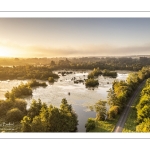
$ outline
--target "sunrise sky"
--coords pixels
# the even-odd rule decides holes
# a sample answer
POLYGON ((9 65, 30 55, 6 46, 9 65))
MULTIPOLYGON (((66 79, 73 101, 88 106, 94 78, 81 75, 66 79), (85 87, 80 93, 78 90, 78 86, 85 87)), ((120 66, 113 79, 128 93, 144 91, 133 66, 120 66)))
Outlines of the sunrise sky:
POLYGON ((0 18, 0 57, 6 56, 7 57, 58 57, 91 56, 109 56, 142 55, 150 55, 150 18, 0 18))

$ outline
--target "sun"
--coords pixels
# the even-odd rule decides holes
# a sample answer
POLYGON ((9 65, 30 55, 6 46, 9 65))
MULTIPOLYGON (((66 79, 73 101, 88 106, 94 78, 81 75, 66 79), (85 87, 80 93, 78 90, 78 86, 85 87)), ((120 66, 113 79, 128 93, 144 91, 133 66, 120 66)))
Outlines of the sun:
POLYGON ((11 55, 11 50, 9 48, 3 47, 0 46, 0 57, 10 57, 11 55))

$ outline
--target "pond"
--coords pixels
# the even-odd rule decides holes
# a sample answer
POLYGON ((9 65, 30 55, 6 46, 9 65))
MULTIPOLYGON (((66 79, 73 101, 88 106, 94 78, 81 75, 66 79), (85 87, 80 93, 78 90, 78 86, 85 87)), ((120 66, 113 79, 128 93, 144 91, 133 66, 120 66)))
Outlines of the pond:
MULTIPOLYGON (((95 112, 89 110, 88 107, 89 105, 93 105, 99 100, 107 100, 107 92, 112 86, 112 82, 117 79, 120 80, 126 80, 127 77, 129 73, 129 71, 117 71, 117 78, 112 78, 100 76, 98 78, 99 82, 99 86, 96 88, 86 88, 84 84, 82 83, 75 84, 73 80, 74 76, 77 80, 82 80, 86 79, 88 74, 91 70, 86 71, 80 70, 82 71, 72 71, 72 74, 68 74, 64 76, 60 75, 60 77, 54 84, 50 84, 47 82, 48 86, 44 88, 42 87, 34 88, 32 97, 30 97, 26 98, 29 107, 32 100, 33 99, 37 99, 35 100, 41 99, 41 101, 47 103, 48 105, 51 104, 57 107, 59 107, 62 99, 66 98, 69 104, 71 104, 76 113, 77 113, 79 122, 78 128, 78 132, 85 132, 85 124, 88 118, 96 116, 95 112)), ((5 99, 4 95, 6 92, 11 90, 14 86, 18 86, 21 82, 25 83, 28 81, 26 80, 23 81, 19 80, 14 80, 8 81, 10 80, 6 81, 0 81, 0 99, 5 99)), ((61 71, 58 71, 54 73, 57 73, 61 71)))

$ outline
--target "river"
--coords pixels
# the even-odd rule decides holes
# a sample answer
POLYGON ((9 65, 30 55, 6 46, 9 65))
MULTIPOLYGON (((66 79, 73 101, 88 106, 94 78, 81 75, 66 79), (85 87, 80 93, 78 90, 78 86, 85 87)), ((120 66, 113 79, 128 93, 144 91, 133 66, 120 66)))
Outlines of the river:
MULTIPOLYGON (((87 76, 90 71, 90 70, 86 71, 80 70, 82 71, 75 71, 74 70, 72 74, 68 74, 65 76, 60 76, 60 77, 57 82, 54 82, 54 84, 50 84, 46 82, 48 86, 44 88, 42 87, 35 88, 33 89, 33 93, 31 97, 26 98, 27 103, 29 108, 32 99, 41 99, 41 101, 47 103, 48 105, 51 104, 57 107, 59 107, 62 99, 66 98, 69 104, 71 104, 76 113, 77 113, 79 122, 78 128, 78 132, 85 132, 85 124, 88 118, 93 117, 95 117, 95 112, 91 111, 87 108, 89 105, 93 105, 99 100, 107 100, 107 92, 112 86, 112 82, 117 79, 118 80, 126 80, 127 77, 129 73, 129 71, 117 71, 117 78, 112 78, 100 76, 98 78, 99 82, 99 86, 96 88, 89 88, 91 89, 86 88, 84 84, 82 83, 75 84, 73 80, 70 79, 74 78, 83 80, 87 78, 87 76)), ((28 81, 26 80, 22 80, 24 81, 18 80, 13 80, 9 81, 0 81, 0 99, 5 99, 4 95, 6 92, 11 90, 14 86, 18 86, 21 82, 25 83, 28 81)))

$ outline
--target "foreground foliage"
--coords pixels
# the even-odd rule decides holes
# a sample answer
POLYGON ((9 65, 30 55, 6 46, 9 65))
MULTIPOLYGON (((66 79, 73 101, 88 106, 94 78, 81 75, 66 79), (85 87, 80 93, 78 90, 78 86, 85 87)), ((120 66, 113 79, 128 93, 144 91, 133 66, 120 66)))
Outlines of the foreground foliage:
POLYGON ((22 127, 21 130, 23 132, 75 132, 77 129, 78 122, 76 113, 73 110, 71 105, 69 105, 66 99, 62 99, 61 103, 60 108, 55 107, 51 105, 48 107, 45 103, 41 103, 41 101, 39 100, 37 101, 33 100, 31 105, 27 113, 27 116, 24 116, 23 120, 21 120, 22 127))

